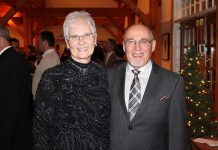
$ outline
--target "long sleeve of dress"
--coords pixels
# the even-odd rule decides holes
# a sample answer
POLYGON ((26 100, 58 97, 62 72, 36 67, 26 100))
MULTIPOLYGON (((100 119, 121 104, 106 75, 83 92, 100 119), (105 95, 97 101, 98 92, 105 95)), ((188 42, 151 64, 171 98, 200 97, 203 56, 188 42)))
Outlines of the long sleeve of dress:
POLYGON ((52 117, 54 112, 53 108, 49 106, 49 104, 51 97, 49 93, 51 93, 52 86, 52 82, 48 79, 46 74, 45 73, 40 82, 39 87, 37 91, 36 97, 34 114, 33 123, 33 149, 36 150, 47 150, 51 148, 50 142, 52 137, 50 135, 50 129, 52 125, 52 117))

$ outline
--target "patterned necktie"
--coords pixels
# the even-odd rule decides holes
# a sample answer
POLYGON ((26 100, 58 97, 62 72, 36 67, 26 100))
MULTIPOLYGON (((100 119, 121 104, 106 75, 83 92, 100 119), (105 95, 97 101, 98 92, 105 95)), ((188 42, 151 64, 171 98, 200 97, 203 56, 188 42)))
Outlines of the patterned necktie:
POLYGON ((134 75, 134 78, 130 88, 130 92, 128 105, 129 109, 128 108, 130 120, 131 121, 136 113, 139 106, 140 106, 141 100, 141 87, 140 82, 138 76, 138 75, 140 72, 139 70, 136 69, 132 70, 132 71, 134 75))

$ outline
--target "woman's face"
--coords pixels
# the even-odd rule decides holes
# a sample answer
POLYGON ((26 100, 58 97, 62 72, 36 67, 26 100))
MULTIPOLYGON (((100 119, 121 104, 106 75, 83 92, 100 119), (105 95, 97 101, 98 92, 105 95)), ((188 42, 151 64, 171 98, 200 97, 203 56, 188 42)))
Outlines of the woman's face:
POLYGON ((70 37, 66 41, 70 49, 71 55, 72 58, 76 61, 80 63, 85 63, 83 64, 90 62, 91 58, 91 56, 93 53, 96 42, 96 33, 93 33, 90 28, 90 27, 86 21, 84 20, 78 20, 75 24, 70 27, 69 34, 70 32, 70 37))

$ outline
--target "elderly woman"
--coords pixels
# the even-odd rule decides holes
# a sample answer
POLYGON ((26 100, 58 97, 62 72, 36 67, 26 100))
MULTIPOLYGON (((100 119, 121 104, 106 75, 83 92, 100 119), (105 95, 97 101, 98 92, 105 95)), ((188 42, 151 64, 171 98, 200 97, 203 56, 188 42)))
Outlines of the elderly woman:
POLYGON ((71 53, 71 58, 61 64, 47 70, 43 75, 38 87, 36 95, 35 108, 33 126, 33 149, 46 150, 105 150, 109 149, 109 124, 110 108, 109 95, 107 87, 106 70, 99 65, 91 61, 91 56, 97 41, 96 29, 95 24, 89 13, 82 11, 76 11, 67 15, 63 27, 66 43, 71 53))

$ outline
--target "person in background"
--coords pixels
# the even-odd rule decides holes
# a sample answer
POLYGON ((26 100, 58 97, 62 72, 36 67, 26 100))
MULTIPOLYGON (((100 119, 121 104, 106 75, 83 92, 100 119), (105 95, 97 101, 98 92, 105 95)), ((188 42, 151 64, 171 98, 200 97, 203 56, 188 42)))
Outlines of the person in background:
POLYGON ((42 58, 43 52, 39 51, 38 47, 36 50, 36 59, 34 63, 35 69, 37 67, 40 62, 42 58))
POLYGON ((33 77, 32 86, 32 91, 33 97, 35 100, 35 96, 39 82, 44 71, 49 68, 54 67, 54 66, 59 64, 60 63, 60 59, 54 48, 55 40, 53 33, 49 31, 42 31, 44 32, 40 32, 38 36, 38 48, 41 53, 43 53, 42 56, 42 58, 39 63, 36 67, 35 72, 33 77))
POLYGON ((120 59, 115 53, 116 48, 117 44, 115 40, 110 38, 108 39, 103 43, 103 47, 105 51, 104 61, 103 59, 103 61, 105 66, 108 68, 114 65, 114 62, 118 61, 116 60, 120 60, 120 59))
POLYGON ((91 57, 91 60, 99 64, 104 65, 103 63, 104 55, 103 51, 100 45, 97 43, 97 45, 96 45, 93 53, 91 57))
POLYGON ((136 24, 131 26, 125 31, 124 36, 123 47, 127 57, 128 62, 124 62, 119 65, 109 69, 108 72, 108 80, 111 99, 111 116, 110 129, 111 149, 116 150, 187 150, 186 123, 186 106, 184 96, 184 82, 182 77, 157 65, 154 61, 151 60, 151 55, 155 48, 156 42, 150 29, 142 24, 136 24))
POLYGON ((61 62, 63 62, 69 58, 70 56, 70 50, 66 48, 64 48, 64 51, 60 59, 61 62))
POLYGON ((0 125, 0 149, 5 150, 30 150, 32 145, 32 136, 31 132, 32 126, 32 115, 33 101, 31 101, 31 79, 29 69, 25 59, 23 55, 17 52, 14 48, 9 45, 9 32, 7 28, 3 26, 0 26, 0 116, 1 120, 0 125))
POLYGON ((116 55, 122 59, 120 60, 125 60, 125 53, 123 49, 123 45, 121 44, 117 44, 115 52, 116 55))
POLYGON ((29 55, 26 60, 27 60, 27 64, 28 63, 31 74, 33 77, 35 70, 35 65, 34 64, 36 60, 36 50, 34 46, 30 45, 28 45, 29 53, 29 55))
POLYGON ((19 40, 16 38, 10 38, 9 43, 10 43, 10 47, 11 45, 15 50, 19 52, 19 40))
POLYGON ((16 38, 10 38, 9 43, 10 43, 10 47, 11 45, 16 51, 20 53, 26 57, 26 54, 23 49, 20 48, 19 40, 16 38))
POLYGON ((67 46, 70 50, 71 55, 69 59, 58 65, 45 71, 39 84, 35 99, 35 107, 33 123, 33 149, 48 150, 109 150, 109 128, 110 106, 110 99, 108 91, 106 71, 103 66, 91 61, 91 55, 93 54, 94 48, 97 42, 97 37, 95 24, 89 13, 82 11, 75 11, 66 16, 63 26, 64 35, 67 46))

